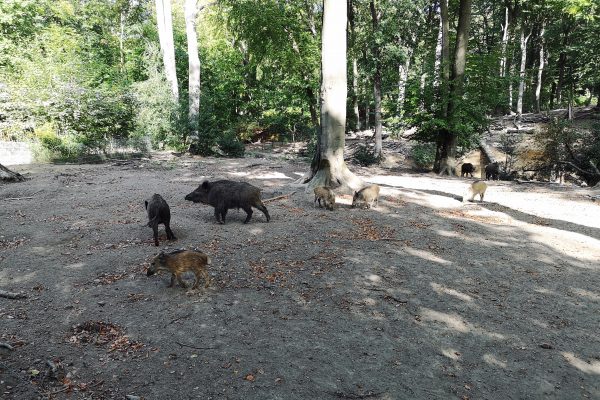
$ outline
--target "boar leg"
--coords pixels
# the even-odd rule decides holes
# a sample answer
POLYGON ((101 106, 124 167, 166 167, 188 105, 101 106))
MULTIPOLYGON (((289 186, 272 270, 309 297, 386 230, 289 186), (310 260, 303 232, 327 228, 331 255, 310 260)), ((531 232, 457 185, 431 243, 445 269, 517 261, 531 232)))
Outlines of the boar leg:
POLYGON ((176 240, 176 238, 171 229, 170 230, 170 225, 169 223, 165 223, 165 228, 167 235, 167 239, 170 240, 176 240))
POLYGON ((158 223, 154 222, 152 225, 153 233, 154 238, 155 246, 159 246, 158 233, 158 223))
POLYGON ((205 280, 205 288, 207 288, 209 286, 210 282, 210 277, 208 273, 205 269, 202 269, 201 272, 205 280))
POLYGON ((314 199, 313 206, 314 207, 316 207, 316 202, 319 201, 319 206, 320 204, 320 200, 316 194, 314 199))
POLYGON ((177 280, 182 288, 187 288, 187 286, 180 275, 178 273, 177 276, 177 280))
POLYGON ((253 213, 251 206, 245 206, 247 207, 242 207, 243 209, 247 214, 247 216, 244 222, 244 224, 248 223, 250 220, 253 213))
POLYGON ((484 197, 484 193, 482 193, 484 192, 480 193, 480 202, 482 202, 484 197))
POLYGON ((221 224, 225 222, 221 222, 221 210, 217 208, 215 208, 214 211, 214 215, 217 222, 221 224))
POLYGON ((256 206, 255 207, 259 210, 265 215, 267 222, 271 221, 270 220, 270 216, 266 207, 265 207, 262 203, 256 206))
POLYGON ((176 277, 177 276, 173 273, 171 277, 171 280, 169 285, 167 286, 169 287, 173 287, 175 282, 176 277))
POLYGON ((229 209, 225 208, 221 210, 221 214, 222 224, 225 224, 225 221, 226 215, 228 211, 228 210, 229 209))

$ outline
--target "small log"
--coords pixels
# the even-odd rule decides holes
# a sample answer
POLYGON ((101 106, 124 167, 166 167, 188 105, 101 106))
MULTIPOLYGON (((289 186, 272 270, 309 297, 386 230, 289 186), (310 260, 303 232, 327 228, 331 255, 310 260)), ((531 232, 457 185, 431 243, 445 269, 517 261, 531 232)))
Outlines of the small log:
POLYGON ((263 203, 265 203, 274 201, 286 198, 288 198, 297 192, 295 191, 288 194, 275 197, 264 200, 263 199, 263 203))
POLYGON ((10 170, 1 164, 0 165, 0 180, 4 181, 13 182, 19 182, 27 180, 24 176, 16 172, 10 170))
POLYGON ((1 297, 9 299, 22 299, 27 297, 27 295, 21 292, 20 293, 10 292, 4 290, 0 290, 0 297, 1 297))

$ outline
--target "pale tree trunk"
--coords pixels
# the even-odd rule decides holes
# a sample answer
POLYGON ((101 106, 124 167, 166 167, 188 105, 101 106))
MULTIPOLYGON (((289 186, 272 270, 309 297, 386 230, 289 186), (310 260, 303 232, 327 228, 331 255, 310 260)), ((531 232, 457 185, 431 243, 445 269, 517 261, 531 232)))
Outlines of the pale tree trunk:
POLYGON ((407 51, 406 59, 404 64, 399 64, 398 71, 399 76, 398 81, 398 90, 397 107, 398 113, 402 118, 406 94, 406 88, 411 59, 412 55, 410 51, 407 51))
POLYGON ((157 24, 165 72, 167 79, 171 86, 173 98, 177 101, 179 96, 175 64, 174 45, 172 23, 171 5, 170 0, 155 0, 157 16, 157 24))
POLYGON ((17 182, 24 181, 27 179, 22 175, 20 174, 10 170, 1 164, 0 165, 0 181, 13 182, 17 182))
POLYGON ((122 75, 124 72, 124 36, 125 14, 125 10, 121 10, 120 15, 120 20, 119 43, 119 70, 122 75))
MULTIPOLYGON (((441 72, 442 59, 443 37, 443 26, 444 20, 441 16, 441 10, 440 13, 438 34, 436 42, 435 52, 434 71, 434 78, 433 85, 436 90, 440 86, 441 78, 441 72)), ((440 3, 440 9, 444 6, 440 3)), ((442 3, 448 0, 442 0, 441 3, 442 3)))
POLYGON ((198 122, 200 106, 200 62, 198 50, 198 45, 196 29, 196 19, 198 11, 197 6, 197 0, 185 0, 184 10, 186 30, 188 57, 189 74, 188 97, 189 102, 188 117, 190 132, 190 137, 192 141, 198 141, 198 122))
MULTIPOLYGON (((449 32, 448 5, 447 0, 440 0, 440 21, 441 43, 440 55, 441 59, 440 94, 439 92, 441 102, 440 113, 440 117, 444 119, 448 119, 448 93, 450 81, 450 65, 449 32)), ((443 135, 440 131, 436 141, 436 155, 434 163, 434 171, 441 172, 443 135)))
POLYGON ((353 84, 352 82, 353 94, 352 98, 353 104, 353 110, 355 117, 355 130, 360 132, 361 128, 361 124, 359 111, 358 98, 358 73, 357 60, 354 56, 352 60, 353 70, 353 84))
POLYGON ((359 187, 361 182, 347 167, 344 161, 347 89, 346 48, 346 35, 347 13, 346 3, 338 0, 324 0, 322 32, 322 76, 321 99, 321 128, 318 139, 317 150, 313 159, 310 173, 303 179, 303 183, 309 183, 308 188, 323 186, 338 188, 342 191, 348 191, 359 187))
MULTIPOLYGON (((373 43, 373 57, 375 61, 375 67, 373 91, 374 95, 374 108, 375 114, 374 119, 375 129, 374 140, 375 138, 374 157, 380 159, 382 156, 382 126, 381 103, 382 99, 381 88, 381 53, 378 43, 373 43)), ((379 23, 380 15, 376 8, 376 0, 371 0, 370 5, 373 29, 374 34, 377 34, 379 27, 379 23)))
POLYGON ((541 93, 543 73, 545 60, 544 42, 545 24, 543 21, 541 29, 539 36, 540 40, 539 63, 537 79, 537 83, 535 93, 536 112, 540 114, 541 108, 541 93))
MULTIPOLYGON (((454 118, 453 114, 456 106, 455 99, 461 97, 463 93, 464 79, 469 33, 471 14, 471 0, 461 0, 459 7, 459 19, 457 29, 457 35, 452 74, 452 78, 449 92, 448 113, 448 118, 454 118)), ((449 130, 442 133, 442 143, 440 155, 441 159, 440 168, 440 174, 455 175, 456 161, 456 144, 457 138, 456 133, 449 130)))
POLYGON ((503 30, 502 41, 501 53, 500 68, 500 72, 499 77, 505 77, 506 73, 507 56, 506 53, 509 35, 509 8, 507 5, 505 8, 505 21, 502 26, 503 30))
POLYGON ((517 103, 517 107, 516 112, 518 116, 522 116, 523 106, 523 97, 525 85, 525 80, 526 70, 525 72, 526 64, 526 53, 527 43, 531 35, 531 31, 529 34, 525 35, 525 28, 526 27, 522 26, 520 36, 520 42, 521 60, 519 74, 519 85, 517 103))
POLYGON ((509 111, 512 115, 513 113, 513 106, 514 102, 513 97, 513 87, 514 67, 514 62, 510 62, 508 70, 509 76, 508 75, 509 80, 508 95, 509 93, 508 99, 509 107, 509 111))

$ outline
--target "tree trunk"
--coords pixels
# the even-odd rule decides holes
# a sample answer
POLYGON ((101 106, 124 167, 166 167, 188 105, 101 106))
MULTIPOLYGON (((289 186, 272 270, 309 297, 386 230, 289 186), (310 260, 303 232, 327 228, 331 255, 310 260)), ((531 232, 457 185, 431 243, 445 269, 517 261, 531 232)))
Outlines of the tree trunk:
POLYGON ((526 58, 527 54, 526 50, 528 41, 531 35, 531 31, 529 34, 525 35, 525 30, 524 23, 522 23, 520 37, 520 42, 521 60, 519 74, 519 85, 517 103, 517 107, 516 111, 519 118, 522 114, 523 108, 523 97, 525 85, 526 63, 526 58))
POLYGON ((22 175, 20 174, 10 170, 1 164, 0 165, 0 181, 13 182, 17 182, 24 181, 27 179, 22 175))
MULTIPOLYGON (((464 78, 471 14, 471 0, 461 0, 459 7, 459 19, 457 29, 457 37, 452 74, 452 79, 450 83, 450 87, 448 107, 448 118, 452 119, 456 106, 455 101, 463 95, 464 78)), ((442 133, 441 142, 442 146, 441 153, 440 174, 455 175, 456 161, 456 132, 449 130, 442 133)))
MULTIPOLYGON (((375 61, 375 69, 373 86, 374 100, 374 108, 375 114, 374 119, 375 129, 374 140, 375 138, 374 155, 376 159, 382 158, 382 126, 381 103, 381 54, 379 46, 376 41, 374 41, 373 48, 373 57, 375 61)), ((379 30, 379 14, 376 8, 376 0, 371 0, 370 4, 370 8, 372 20, 373 31, 374 35, 377 35, 379 30)))
POLYGON ((506 51, 508 42, 509 34, 509 8, 507 5, 505 8, 505 21, 502 26, 503 30, 502 41, 501 55, 500 66, 500 77, 505 77, 506 72, 507 58, 506 51))
POLYGON ((171 5, 170 0, 155 0, 157 16, 157 26, 159 35, 159 39, 163 56, 163 60, 165 72, 167 79, 171 85, 172 94, 174 99, 177 101, 179 96, 175 64, 174 45, 172 23, 171 5))
POLYGON ((359 112, 358 97, 358 73, 357 60, 354 56, 352 60, 353 70, 353 81, 352 85, 353 91, 352 99, 353 103, 353 108, 355 119, 355 130, 360 132, 361 128, 361 124, 359 112))
POLYGON ((443 118, 448 118, 448 93, 450 78, 450 65, 449 32, 448 5, 447 0, 440 0, 440 14, 442 34, 442 44, 441 55, 442 71, 441 97, 442 105, 441 114, 443 118))
POLYGON ((347 89, 346 48, 346 35, 347 13, 346 3, 338 0, 324 0, 322 32, 322 76, 321 99, 321 127, 318 138, 317 150, 313 159, 310 172, 307 177, 303 178, 303 183, 309 183, 309 187, 324 186, 339 188, 343 191, 351 190, 359 187, 361 182, 347 167, 344 161, 347 89))
POLYGON ((408 75, 409 71, 412 54, 410 52, 407 47, 406 59, 404 64, 399 64, 398 71, 399 74, 398 83, 397 113, 401 118, 404 113, 404 106, 406 94, 406 87, 408 79, 408 75))
POLYGON ((192 141, 198 141, 198 122, 200 106, 200 62, 198 50, 198 45, 196 29, 196 19, 198 11, 197 6, 197 0, 185 0, 184 10, 187 42, 189 74, 188 83, 188 98, 189 102, 188 115, 188 121, 190 130, 189 134, 192 141))
POLYGON ((537 78, 537 83, 535 93, 535 102, 536 112, 540 114, 541 108, 541 94, 542 82, 544 66, 545 59, 544 46, 544 42, 545 24, 546 23, 542 22, 542 26, 539 35, 540 41, 539 60, 539 64, 537 78))

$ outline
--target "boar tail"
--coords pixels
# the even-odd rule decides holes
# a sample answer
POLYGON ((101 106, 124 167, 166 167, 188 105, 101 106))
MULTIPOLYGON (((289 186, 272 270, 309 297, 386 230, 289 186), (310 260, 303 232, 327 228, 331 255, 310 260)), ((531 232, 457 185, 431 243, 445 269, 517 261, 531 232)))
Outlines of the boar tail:
POLYGON ((147 224, 148 227, 153 227, 155 224, 158 218, 158 216, 153 217, 155 218, 150 219, 148 223, 147 224))

